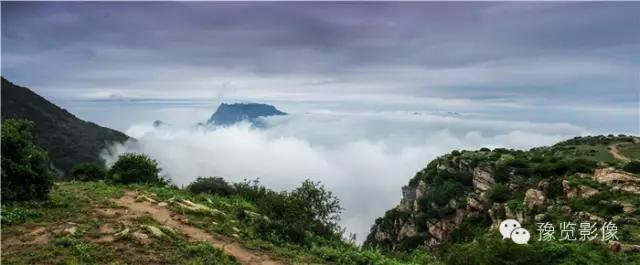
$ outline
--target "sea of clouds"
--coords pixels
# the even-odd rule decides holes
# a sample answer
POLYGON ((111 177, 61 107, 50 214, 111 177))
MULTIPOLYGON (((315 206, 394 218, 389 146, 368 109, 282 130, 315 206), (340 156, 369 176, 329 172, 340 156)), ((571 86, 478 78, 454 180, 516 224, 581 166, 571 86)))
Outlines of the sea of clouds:
POLYGON ((275 190, 291 190, 307 179, 321 182, 341 200, 344 210, 341 223, 348 233, 357 233, 359 243, 365 239, 374 220, 399 202, 401 195, 401 187, 433 158, 456 149, 469 149, 505 147, 522 149, 551 144, 578 135, 587 134, 583 128, 564 123, 540 123, 486 119, 481 117, 452 114, 391 112, 375 113, 349 113, 321 112, 265 118, 268 127, 264 129, 253 128, 249 123, 241 123, 228 127, 163 125, 155 128, 150 123, 130 126, 126 133, 137 140, 112 146, 102 154, 108 165, 114 163, 118 155, 127 152, 141 152, 149 155, 159 163, 163 174, 178 185, 187 185, 199 176, 221 176, 231 182, 260 178, 262 184, 275 190))

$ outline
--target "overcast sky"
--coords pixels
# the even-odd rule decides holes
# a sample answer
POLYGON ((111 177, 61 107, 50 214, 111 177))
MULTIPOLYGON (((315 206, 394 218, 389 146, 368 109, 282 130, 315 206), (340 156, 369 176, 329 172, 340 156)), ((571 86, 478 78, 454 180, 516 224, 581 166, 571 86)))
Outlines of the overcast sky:
MULTIPOLYGON (((385 105, 416 108, 436 108, 448 111, 513 113, 513 117, 577 122, 592 128, 607 121, 609 130, 631 132, 638 130, 638 111, 640 70, 640 3, 252 3, 157 2, 153 3, 56 3, 38 2, 24 3, 2 2, 2 74, 14 82, 29 87, 69 108, 90 112, 91 108, 81 108, 82 101, 119 102, 126 100, 204 101, 209 102, 242 100, 246 101, 331 102, 332 107, 371 103, 367 107, 385 105), (583 121, 582 115, 598 122, 583 121)), ((91 114, 77 113, 82 117, 92 118, 91 114)))

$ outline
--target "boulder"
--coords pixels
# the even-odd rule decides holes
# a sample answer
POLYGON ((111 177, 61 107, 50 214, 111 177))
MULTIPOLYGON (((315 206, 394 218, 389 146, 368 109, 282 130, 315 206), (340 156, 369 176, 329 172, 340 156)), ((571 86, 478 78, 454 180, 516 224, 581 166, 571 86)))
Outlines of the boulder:
POLYGON ((530 189, 526 191, 524 200, 524 204, 530 209, 532 209, 539 206, 544 206, 546 198, 544 192, 541 191, 536 189, 530 189))

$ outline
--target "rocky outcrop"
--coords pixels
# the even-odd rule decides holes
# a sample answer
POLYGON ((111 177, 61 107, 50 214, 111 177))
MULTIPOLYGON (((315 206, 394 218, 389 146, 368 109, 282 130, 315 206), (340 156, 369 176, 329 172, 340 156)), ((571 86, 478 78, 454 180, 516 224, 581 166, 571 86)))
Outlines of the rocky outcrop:
POLYGON ((418 246, 436 248, 444 242, 451 239, 453 233, 462 227, 479 226, 488 231, 497 227, 504 219, 515 219, 524 225, 535 226, 536 222, 554 221, 561 216, 567 220, 578 220, 602 223, 617 220, 622 224, 637 214, 636 206, 628 197, 616 197, 620 201, 607 201, 610 191, 618 190, 640 194, 640 176, 611 168, 596 169, 592 174, 591 167, 603 167, 610 165, 602 161, 594 161, 571 160, 577 149, 573 145, 593 144, 594 139, 578 139, 560 146, 520 151, 501 149, 472 152, 466 151, 456 151, 438 158, 418 173, 402 190, 402 198, 398 206, 377 220, 364 246, 409 250, 418 246), (570 207, 580 204, 587 206, 574 209, 570 207))
POLYGON ((601 169, 596 169, 593 176, 593 179, 600 183, 604 183, 613 186, 613 190, 618 190, 631 193, 640 194, 640 178, 633 174, 622 171, 616 170, 613 168, 605 168, 601 169))
POLYGON ((434 247, 440 244, 444 240, 448 239, 450 233, 456 229, 462 222, 465 216, 465 211, 458 209, 454 214, 442 219, 436 220, 428 223, 428 231, 431 237, 429 241, 427 242, 427 246, 434 247))
POLYGON ((490 170, 486 168, 482 168, 478 167, 473 170, 473 186, 476 191, 482 192, 486 192, 490 190, 495 184, 495 181, 490 170))
POLYGON ((524 204, 530 209, 532 209, 536 207, 540 207, 544 206, 546 198, 545 194, 541 191, 536 189, 530 189, 526 191, 524 199, 524 204))
POLYGON ((584 185, 579 185, 575 187, 572 186, 568 180, 563 180, 562 183, 563 190, 565 195, 568 199, 572 199, 578 197, 586 198, 590 198, 600 193, 601 192, 597 189, 584 185))

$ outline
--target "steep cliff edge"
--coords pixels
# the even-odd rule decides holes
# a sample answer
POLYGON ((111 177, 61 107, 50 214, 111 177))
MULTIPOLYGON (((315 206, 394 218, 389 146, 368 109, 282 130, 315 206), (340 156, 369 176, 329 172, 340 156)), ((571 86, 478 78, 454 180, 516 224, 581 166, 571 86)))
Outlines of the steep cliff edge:
MULTIPOLYGON (((407 251, 417 248, 435 249, 447 244, 472 241, 479 235, 488 233, 497 227, 502 220, 509 218, 517 220, 534 232, 537 222, 559 223, 565 221, 575 222, 588 221, 598 222, 613 221, 618 225, 620 241, 626 244, 640 244, 640 214, 637 209, 640 205, 640 175, 622 170, 628 162, 616 159, 609 151, 612 144, 634 148, 640 146, 640 138, 631 136, 611 136, 579 137, 548 147, 535 148, 528 151, 483 148, 477 151, 454 151, 432 161, 402 188, 402 198, 398 206, 386 212, 384 216, 377 219, 364 243, 365 247, 376 247, 384 250, 407 251)), ((640 157, 630 157, 636 160, 640 157)))

